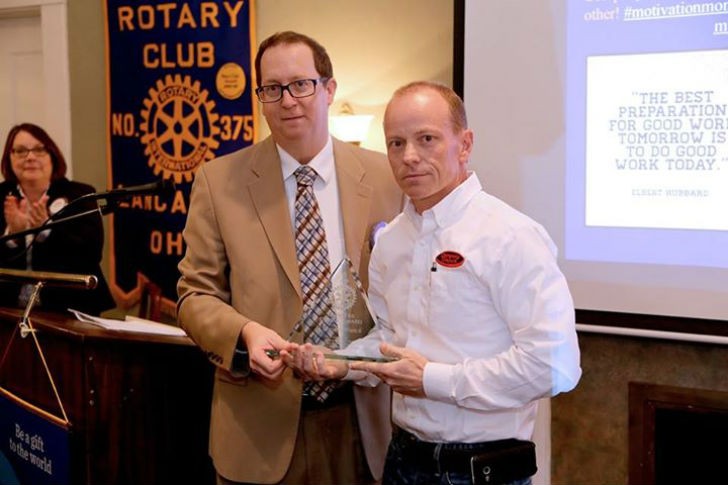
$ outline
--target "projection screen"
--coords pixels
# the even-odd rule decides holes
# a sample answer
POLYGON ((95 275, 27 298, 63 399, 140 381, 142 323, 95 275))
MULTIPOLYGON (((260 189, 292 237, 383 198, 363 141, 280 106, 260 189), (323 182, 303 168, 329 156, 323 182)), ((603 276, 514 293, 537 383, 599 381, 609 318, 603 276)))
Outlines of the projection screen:
POLYGON ((551 0, 520 2, 464 0, 456 6, 455 87, 461 90, 476 139, 470 166, 480 175, 486 189, 544 225, 560 249, 560 264, 568 279, 580 322, 601 327, 634 327, 649 331, 675 332, 690 340, 689 334, 711 334, 728 343, 728 262, 728 1, 620 0, 551 0))

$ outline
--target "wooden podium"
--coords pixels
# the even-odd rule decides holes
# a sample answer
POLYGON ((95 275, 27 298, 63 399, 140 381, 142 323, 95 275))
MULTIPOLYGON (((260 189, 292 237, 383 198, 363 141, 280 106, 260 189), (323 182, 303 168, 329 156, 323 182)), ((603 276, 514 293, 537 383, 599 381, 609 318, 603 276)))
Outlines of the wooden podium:
MULTIPOLYGON (((189 338, 107 330, 65 315, 34 311, 31 320, 71 426, 70 482, 76 484, 152 484, 177 483, 214 484, 215 476, 208 454, 208 433, 213 367, 189 338)), ((0 352, 4 352, 12 336, 12 341, 0 371, 0 386, 49 413, 59 415, 59 406, 44 368, 31 338, 21 338, 16 330, 22 315, 22 310, 0 308, 0 352)))

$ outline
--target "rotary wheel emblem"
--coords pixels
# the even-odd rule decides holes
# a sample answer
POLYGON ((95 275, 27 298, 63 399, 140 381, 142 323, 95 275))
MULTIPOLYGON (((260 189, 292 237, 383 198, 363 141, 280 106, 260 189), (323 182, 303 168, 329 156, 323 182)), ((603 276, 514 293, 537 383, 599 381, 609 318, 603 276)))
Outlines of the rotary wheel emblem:
POLYGON ((353 306, 357 300, 357 295, 355 290, 346 284, 333 284, 333 292, 334 300, 337 306, 345 311, 349 311, 353 306))
POLYGON ((200 88, 199 80, 192 83, 189 76, 167 75, 163 80, 157 80, 156 87, 149 88, 148 95, 143 102, 141 130, 143 134, 141 140, 145 147, 145 153, 148 157, 148 165, 153 168, 155 175, 162 173, 164 179, 174 178, 175 183, 181 183, 184 178, 188 183, 192 181, 194 173, 201 164, 214 158, 214 150, 220 145, 215 136, 221 132, 217 125, 218 115, 214 113, 215 102, 208 99, 208 91, 200 88))

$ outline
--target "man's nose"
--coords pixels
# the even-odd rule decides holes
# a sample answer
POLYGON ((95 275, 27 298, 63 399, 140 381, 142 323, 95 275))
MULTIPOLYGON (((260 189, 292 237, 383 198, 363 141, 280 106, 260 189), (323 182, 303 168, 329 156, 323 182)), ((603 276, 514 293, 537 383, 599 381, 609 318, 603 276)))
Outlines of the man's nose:
POLYGON ((403 162, 410 164, 417 163, 420 158, 417 150, 413 143, 407 143, 404 148, 403 153, 403 162))
POLYGON ((281 99, 280 102, 283 107, 283 105, 290 106, 295 105, 298 101, 291 93, 287 86, 282 91, 281 99))

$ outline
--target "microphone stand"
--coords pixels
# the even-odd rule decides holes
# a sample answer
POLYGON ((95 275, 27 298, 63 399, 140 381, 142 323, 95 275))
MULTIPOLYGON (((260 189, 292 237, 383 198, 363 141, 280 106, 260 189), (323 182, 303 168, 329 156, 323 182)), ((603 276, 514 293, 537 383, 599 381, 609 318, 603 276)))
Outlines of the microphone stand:
MULTIPOLYGON (((55 286, 78 287, 89 289, 95 288, 97 284, 97 278, 93 275, 70 274, 51 272, 43 272, 27 270, 16 270, 0 268, 0 280, 15 282, 26 283, 30 281, 34 282, 33 290, 18 326, 21 338, 25 338, 30 335, 47 376, 60 410, 62 418, 46 412, 13 393, 4 389, 0 385, 0 390, 14 400, 49 417, 67 427, 69 422, 63 403, 37 336, 37 332, 32 323, 30 316, 31 311, 38 301, 38 294, 44 286, 55 286)), ((0 362, 0 368, 16 334, 14 333, 9 340, 3 353, 3 358, 0 362)))
MULTIPOLYGON (((22 237, 29 234, 35 234, 46 230, 61 224, 97 213, 102 216, 113 212, 118 206, 117 201, 108 201, 105 205, 76 214, 75 214, 54 220, 52 215, 45 223, 40 226, 6 235, 0 236, 0 243, 10 240, 22 237)), ((70 207, 70 205, 80 198, 73 201, 58 212, 54 216, 56 216, 62 212, 66 207, 70 207)))
POLYGON ((30 334, 36 331, 33 327, 30 318, 30 313, 39 300, 39 294, 43 287, 50 286, 69 287, 87 289, 94 289, 98 283, 98 278, 94 275, 76 274, 22 270, 17 270, 0 268, 0 281, 6 281, 20 283, 33 283, 33 290, 27 303, 19 324, 21 338, 25 338, 30 334))
POLYGON ((174 189, 174 184, 170 181, 163 180, 156 183, 133 187, 117 189, 105 192, 96 192, 85 194, 71 201, 57 212, 49 217, 43 225, 3 236, 0 236, 0 243, 30 234, 35 234, 51 228, 57 225, 90 215, 98 213, 102 216, 107 215, 117 209, 120 201, 128 199, 136 195, 142 195, 148 193, 162 192, 174 189), (86 202, 99 201, 100 200, 105 200, 107 204, 99 206, 97 202, 97 208, 88 210, 87 211, 57 219, 55 218, 86 202))
POLYGON ((33 291, 29 299, 19 323, 20 334, 21 338, 26 338, 31 333, 37 331, 32 327, 32 323, 29 318, 31 312, 36 303, 37 303, 39 294, 44 285, 43 281, 39 281, 33 286, 33 291))
MULTIPOLYGON (((0 280, 33 284, 33 289, 19 324, 21 339, 36 331, 33 327, 29 317, 32 310, 39 300, 39 293, 45 285, 57 286, 70 286, 81 287, 85 289, 94 289, 98 282, 95 275, 83 275, 47 272, 15 270, 0 267, 0 280)), ((58 212, 52 215, 40 226, 6 235, 0 236, 0 245, 7 241, 38 233, 68 222, 98 213, 102 216, 112 212, 118 207, 118 200, 106 200, 106 204, 89 210, 54 220, 59 214, 83 200, 96 200, 100 199, 100 194, 92 193, 78 198, 72 201, 58 212)))

